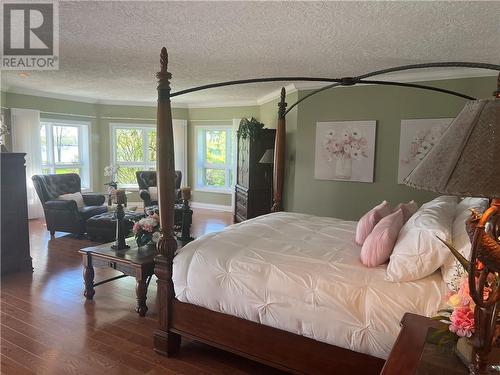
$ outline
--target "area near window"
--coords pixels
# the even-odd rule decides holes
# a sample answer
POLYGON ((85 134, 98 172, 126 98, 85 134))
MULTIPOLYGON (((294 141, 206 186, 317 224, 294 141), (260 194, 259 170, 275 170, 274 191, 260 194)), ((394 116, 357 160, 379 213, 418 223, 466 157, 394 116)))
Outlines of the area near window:
MULTIPOLYGON (((111 126, 111 157, 112 163, 118 166, 117 181, 120 187, 127 188, 137 188, 136 172, 146 170, 156 170, 156 124, 123 124, 113 123, 111 126)), ((174 133, 175 165, 176 169, 181 170, 184 177, 186 172, 185 164, 186 120, 173 120, 174 133)))
POLYGON ((234 178, 233 173, 233 141, 234 133, 231 126, 196 126, 197 150, 196 189, 200 191, 208 191, 230 193, 234 178))
POLYGON ((40 123, 40 135, 41 147, 42 169, 42 174, 53 174, 78 173, 81 179, 82 189, 89 189, 91 184, 90 177, 90 152, 89 141, 90 123, 65 120, 42 120, 40 123))

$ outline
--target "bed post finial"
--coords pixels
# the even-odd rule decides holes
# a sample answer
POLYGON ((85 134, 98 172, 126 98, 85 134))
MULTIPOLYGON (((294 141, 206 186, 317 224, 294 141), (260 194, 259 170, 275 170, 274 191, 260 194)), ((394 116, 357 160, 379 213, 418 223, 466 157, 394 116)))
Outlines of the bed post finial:
POLYGON ((172 355, 178 351, 180 344, 180 336, 169 331, 171 322, 172 302, 175 296, 172 278, 173 259, 177 248, 177 243, 173 232, 175 195, 174 197, 175 183, 173 129, 170 96, 170 80, 172 76, 167 70, 168 66, 168 54, 165 47, 161 49, 160 60, 160 71, 155 75, 158 79, 157 126, 157 181, 160 228, 161 235, 157 245, 158 254, 155 258, 155 274, 157 278, 159 329, 154 332, 154 350, 165 355, 172 355))
POLYGON ((282 87, 281 90, 280 98, 280 102, 278 104, 279 110, 278 114, 278 118, 284 118, 287 104, 285 101, 286 97, 286 91, 285 87, 282 87))
POLYGON ((167 71, 168 67, 168 53, 166 47, 162 47, 160 55, 161 72, 162 71, 167 71))
POLYGON ((163 89, 168 91, 168 96, 170 96, 170 81, 169 81, 172 77, 171 73, 168 72, 168 53, 166 47, 162 47, 160 55, 160 72, 156 73, 156 77, 158 78, 158 90, 163 89))
POLYGON ((273 212, 283 211, 282 203, 282 199, 284 184, 286 137, 286 123, 285 116, 287 103, 285 101, 286 95, 286 91, 285 87, 282 87, 280 101, 278 104, 278 119, 275 138, 274 160, 273 175, 273 204, 271 210, 273 212))

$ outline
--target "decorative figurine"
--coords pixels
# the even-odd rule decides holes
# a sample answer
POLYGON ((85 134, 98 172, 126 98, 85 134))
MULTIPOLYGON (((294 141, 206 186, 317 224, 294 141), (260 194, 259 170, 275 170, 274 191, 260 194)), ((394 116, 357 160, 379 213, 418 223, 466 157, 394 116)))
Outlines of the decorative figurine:
POLYGON ((123 206, 126 202, 125 190, 121 189, 118 189, 114 191, 113 195, 116 201, 117 205, 116 214, 115 212, 116 218, 116 240, 115 244, 111 246, 112 249, 117 250, 122 250, 130 248, 126 243, 125 238, 127 231, 124 227, 124 223, 125 213, 123 206))

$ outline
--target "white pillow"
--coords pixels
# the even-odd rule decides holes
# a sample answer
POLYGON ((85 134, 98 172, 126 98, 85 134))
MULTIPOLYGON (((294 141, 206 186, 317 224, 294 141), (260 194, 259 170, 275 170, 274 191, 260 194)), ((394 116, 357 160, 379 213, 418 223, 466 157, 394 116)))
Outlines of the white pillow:
POLYGON ((158 192, 157 187, 148 187, 148 193, 149 191, 151 201, 157 201, 158 199, 158 192))
POLYGON ((441 196, 424 204, 404 225, 400 232, 387 269, 386 280, 394 282, 402 282, 418 280, 431 274, 441 267, 450 254, 448 249, 437 237, 450 241, 452 234, 452 223, 458 198, 451 196, 441 196))
POLYGON ((82 194, 80 193, 82 192, 75 192, 77 193, 72 193, 64 194, 59 196, 58 199, 65 200, 71 200, 75 201, 77 206, 79 209, 83 207, 84 207, 84 203, 82 194))
POLYGON ((471 197, 467 197, 460 200, 456 208, 455 218, 459 215, 465 212, 467 213, 467 218, 470 214, 470 210, 475 209, 481 213, 485 211, 489 204, 489 199, 487 198, 471 197))
MULTIPOLYGON (((470 259, 471 245, 470 240, 465 227, 466 220, 471 216, 471 209, 474 209, 480 213, 484 212, 488 206, 489 200, 485 198, 465 198, 456 206, 455 217, 452 227, 452 244, 466 259, 470 259)), ((456 258, 450 252, 450 256, 446 260, 441 268, 441 272, 444 280, 450 290, 456 291, 458 287, 457 282, 465 272, 465 271, 456 258)))

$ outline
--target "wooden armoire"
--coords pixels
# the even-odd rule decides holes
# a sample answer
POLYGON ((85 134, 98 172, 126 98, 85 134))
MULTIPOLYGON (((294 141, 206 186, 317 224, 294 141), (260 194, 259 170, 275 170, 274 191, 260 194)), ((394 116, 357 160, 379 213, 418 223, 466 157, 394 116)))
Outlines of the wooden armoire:
POLYGON ((275 133, 275 129, 257 129, 249 134, 243 135, 238 131, 237 160, 237 172, 235 190, 235 196, 234 219, 236 223, 261 215, 266 214, 271 212, 272 202, 272 187, 273 163, 261 163, 260 161, 267 149, 274 149, 275 133))
POLYGON ((1 260, 1 275, 3 276, 9 273, 28 271, 32 271, 32 259, 30 255, 27 199, 25 159, 25 153, 18 153, 2 152, 0 157, 1 161, 1 244, 0 252, 1 260))

